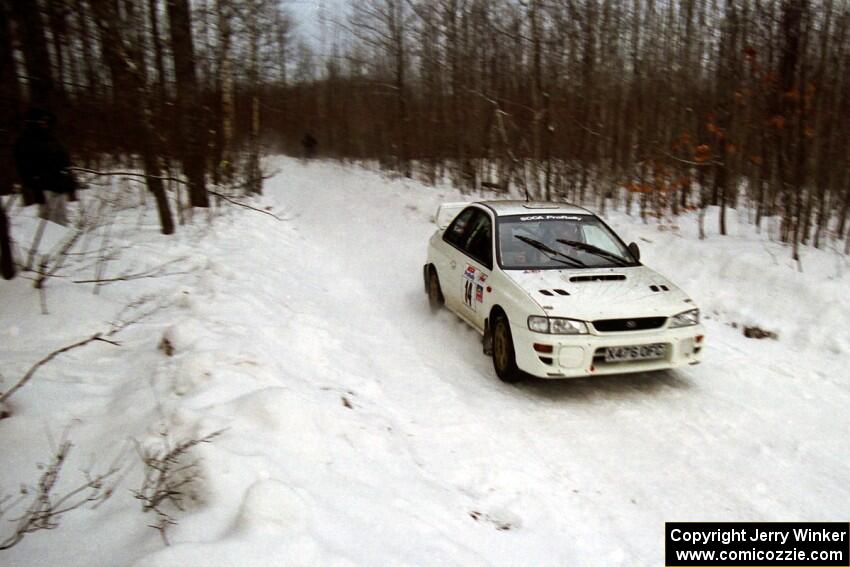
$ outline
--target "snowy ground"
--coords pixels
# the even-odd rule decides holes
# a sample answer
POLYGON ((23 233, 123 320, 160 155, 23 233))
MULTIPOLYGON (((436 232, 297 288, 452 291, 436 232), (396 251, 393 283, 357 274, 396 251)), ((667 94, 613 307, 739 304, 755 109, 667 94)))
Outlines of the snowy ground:
MULTIPOLYGON (((708 336, 703 365, 667 373, 505 385, 496 380, 477 334, 446 311, 432 317, 423 293, 420 270, 436 204, 460 195, 350 167, 280 158, 263 202, 287 220, 239 210, 164 238, 156 233, 155 218, 126 210, 111 234, 114 243, 130 246, 107 269, 107 275, 142 270, 177 258, 169 276, 109 284, 93 296, 92 285, 71 282, 92 277, 94 265, 79 260, 48 286, 48 315, 39 315, 39 297, 25 278, 0 284, 0 389, 6 389, 45 353, 103 329, 127 303, 147 294, 152 298, 135 311, 162 303, 163 308, 117 335, 121 347, 95 342, 48 364, 12 401, 13 417, 0 421, 0 492, 11 493, 38 478, 36 464, 49 458, 48 432, 57 438, 67 424, 76 447, 63 473, 62 486, 78 481, 80 468, 106 466, 130 439, 154 444, 164 424, 176 440, 227 429, 217 440, 194 448, 204 474, 166 547, 131 493, 143 476, 133 450, 126 459, 133 465, 116 494, 99 509, 69 512, 56 530, 34 533, 0 556, 2 565, 128 566, 405 565, 662 565, 664 521, 713 520, 846 520, 850 509, 850 339, 847 259, 831 251, 805 250, 801 274, 785 249, 733 218, 731 235, 697 242, 695 218, 678 219, 679 229, 662 230, 616 212, 607 219, 626 239, 640 242, 645 262, 683 286, 705 310, 708 336), (740 324, 754 324, 779 333, 779 340, 744 339, 740 324), (156 347, 165 335, 176 350, 170 358, 156 347)), ((35 224, 18 215, 15 234, 29 234, 35 224)), ((7 518, 0 519, 0 537, 8 533, 7 518)), ((101 232, 87 246, 99 246, 101 232)))

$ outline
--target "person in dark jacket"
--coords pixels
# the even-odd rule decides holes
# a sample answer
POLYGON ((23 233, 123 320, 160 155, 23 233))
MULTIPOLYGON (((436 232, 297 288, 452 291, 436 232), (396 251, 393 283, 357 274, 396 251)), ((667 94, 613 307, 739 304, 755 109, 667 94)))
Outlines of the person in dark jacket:
POLYGON ((29 110, 25 117, 25 129, 14 145, 14 158, 22 186, 25 205, 40 204, 40 217, 62 225, 67 225, 66 200, 73 197, 76 183, 69 169, 71 164, 69 154, 54 135, 55 116, 47 111, 33 108, 29 110))

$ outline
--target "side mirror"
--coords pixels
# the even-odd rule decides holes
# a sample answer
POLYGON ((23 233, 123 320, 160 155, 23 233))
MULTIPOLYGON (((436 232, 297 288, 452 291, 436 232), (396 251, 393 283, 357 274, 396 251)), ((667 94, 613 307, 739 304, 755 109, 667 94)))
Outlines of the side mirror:
POLYGON ((628 245, 628 249, 636 261, 640 261, 640 250, 638 244, 634 242, 633 242, 628 245))

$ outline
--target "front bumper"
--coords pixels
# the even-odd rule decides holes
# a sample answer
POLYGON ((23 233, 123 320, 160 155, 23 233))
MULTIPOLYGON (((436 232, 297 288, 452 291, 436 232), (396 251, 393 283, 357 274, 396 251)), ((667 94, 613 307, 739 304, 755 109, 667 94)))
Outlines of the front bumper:
POLYGON ((556 335, 532 332, 525 326, 511 324, 517 366, 526 373, 543 378, 566 378, 650 371, 674 368, 698 363, 701 358, 705 332, 702 325, 671 329, 666 328, 641 331, 603 333, 580 335, 556 335), (661 359, 605 363, 603 350, 607 347, 635 346, 662 343, 667 345, 665 356, 661 359), (536 351, 534 344, 552 346, 550 353, 536 351))

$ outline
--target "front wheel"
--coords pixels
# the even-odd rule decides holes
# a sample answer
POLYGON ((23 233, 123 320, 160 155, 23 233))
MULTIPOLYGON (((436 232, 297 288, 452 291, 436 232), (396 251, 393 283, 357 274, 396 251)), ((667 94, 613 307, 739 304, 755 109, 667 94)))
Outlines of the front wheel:
POLYGON ((502 315, 498 315, 495 319, 492 332, 493 342, 492 352, 494 368, 497 375, 500 380, 507 383, 515 383, 522 380, 523 376, 516 364, 514 346, 508 320, 502 315))

